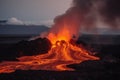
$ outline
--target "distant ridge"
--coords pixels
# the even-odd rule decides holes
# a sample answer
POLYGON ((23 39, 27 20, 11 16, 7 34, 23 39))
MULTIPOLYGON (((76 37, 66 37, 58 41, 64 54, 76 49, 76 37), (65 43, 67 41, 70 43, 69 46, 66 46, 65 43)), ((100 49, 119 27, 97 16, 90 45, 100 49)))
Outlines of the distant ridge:
POLYGON ((17 35, 37 35, 41 33, 42 32, 50 30, 49 29, 47 26, 43 25, 0 25, 0 33, 1 37, 2 35, 6 36, 5 35, 9 36, 7 35, 11 36, 14 35, 12 36, 17 35))

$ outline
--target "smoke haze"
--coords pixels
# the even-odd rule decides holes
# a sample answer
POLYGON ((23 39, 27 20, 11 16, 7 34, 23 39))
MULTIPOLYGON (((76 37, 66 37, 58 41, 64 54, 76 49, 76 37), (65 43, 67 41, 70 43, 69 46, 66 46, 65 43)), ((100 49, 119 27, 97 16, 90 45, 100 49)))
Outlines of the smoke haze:
POLYGON ((72 37, 74 35, 78 36, 80 28, 81 29, 90 30, 95 28, 104 26, 104 27, 112 29, 116 29, 120 28, 119 26, 120 18, 120 1, 118 0, 73 0, 73 2, 72 7, 67 10, 63 15, 57 16, 54 20, 54 24, 50 32, 55 33, 53 34, 57 34, 61 31, 60 30, 66 29, 65 28, 69 31, 70 37, 72 37))
POLYGON ((114 28, 115 29, 120 28, 119 26, 120 18, 120 0, 73 0, 73 4, 76 10, 77 9, 81 14, 79 15, 83 16, 83 26, 87 28, 88 29, 90 29, 94 27, 97 27, 106 25, 110 28, 114 28), (98 25, 100 24, 102 23, 102 25, 98 25))

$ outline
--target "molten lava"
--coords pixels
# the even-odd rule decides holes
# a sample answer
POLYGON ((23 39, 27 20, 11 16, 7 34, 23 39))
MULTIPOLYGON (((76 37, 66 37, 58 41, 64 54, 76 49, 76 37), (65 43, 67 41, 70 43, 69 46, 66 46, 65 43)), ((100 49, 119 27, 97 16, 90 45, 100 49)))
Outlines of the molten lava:
POLYGON ((59 32, 60 33, 56 35, 51 33, 48 36, 48 38, 52 43, 53 44, 51 50, 47 53, 46 54, 42 54, 35 56, 24 56, 17 59, 20 61, 5 61, 1 63, 0 64, 0 73, 7 73, 14 72, 16 70, 51 70, 60 71, 69 70, 73 71, 74 69, 67 67, 67 65, 80 63, 86 60, 97 60, 100 58, 93 56, 89 54, 91 53, 82 47, 79 47, 75 45, 73 45, 68 41, 70 40, 69 31, 66 30, 68 29, 63 29, 63 30, 59 32))

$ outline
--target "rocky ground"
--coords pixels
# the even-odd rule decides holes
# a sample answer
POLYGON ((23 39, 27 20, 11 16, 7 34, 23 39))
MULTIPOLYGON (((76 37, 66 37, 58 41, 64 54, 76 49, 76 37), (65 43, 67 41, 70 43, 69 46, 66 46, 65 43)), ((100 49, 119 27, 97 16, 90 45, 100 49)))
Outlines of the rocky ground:
MULTIPOLYGON (((93 45, 93 48, 96 50, 98 50, 98 53, 95 55, 100 57, 100 60, 96 61, 90 61, 92 60, 82 62, 81 64, 77 64, 69 65, 68 66, 75 69, 75 71, 50 71, 34 70, 30 70, 26 71, 22 70, 18 70, 12 73, 8 73, 0 74, 0 80, 120 80, 120 45, 93 45), (99 46, 99 50, 97 49, 99 46)), ((0 44, 0 61, 11 60, 16 60, 15 57, 18 56, 15 52, 17 48, 16 49, 15 46, 16 44, 0 44)), ((19 48, 20 47, 19 43, 17 43, 17 47, 18 47, 19 44, 19 48)), ((32 52, 31 55, 33 55, 32 52)), ((23 54, 26 55, 28 54, 23 54)))

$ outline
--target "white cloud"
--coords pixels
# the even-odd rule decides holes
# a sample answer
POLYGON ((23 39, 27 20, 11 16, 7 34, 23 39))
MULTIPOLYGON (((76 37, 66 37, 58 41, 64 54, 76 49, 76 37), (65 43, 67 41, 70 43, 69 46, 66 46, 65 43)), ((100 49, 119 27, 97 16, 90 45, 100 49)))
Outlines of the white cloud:
POLYGON ((13 17, 9 19, 8 18, 7 24, 19 25, 23 25, 24 23, 20 20, 14 17, 13 17))

